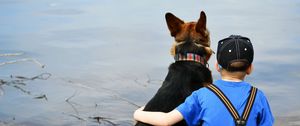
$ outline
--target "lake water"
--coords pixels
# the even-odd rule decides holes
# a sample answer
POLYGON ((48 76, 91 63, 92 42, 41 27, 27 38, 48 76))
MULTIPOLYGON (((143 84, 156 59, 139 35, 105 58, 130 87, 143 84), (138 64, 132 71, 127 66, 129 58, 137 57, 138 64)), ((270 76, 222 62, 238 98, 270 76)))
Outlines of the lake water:
MULTIPOLYGON (((267 96, 278 126, 300 126, 300 85, 298 81, 300 77, 300 49, 300 0, 261 0, 243 1, 227 0, 221 1, 211 0, 207 1, 197 0, 186 1, 174 0, 155 1, 137 0, 120 1, 112 0, 0 0, 0 63, 13 63, 0 65, 0 79, 8 83, 0 85, 0 125, 13 126, 17 125, 28 126, 66 126, 77 125, 81 126, 90 125, 133 125, 132 114, 137 107, 145 104, 155 93, 160 86, 167 73, 168 64, 174 62, 169 52, 173 40, 170 36, 164 17, 165 12, 171 12, 186 21, 194 21, 198 19, 201 10, 206 12, 208 29, 210 30, 212 47, 216 52, 217 41, 232 34, 239 34, 247 36, 251 39, 255 49, 255 57, 254 61, 255 71, 247 80, 260 89, 264 91, 267 96), (44 78, 51 76, 46 80, 32 77, 42 74, 44 78), (1 56, 1 54, 13 54, 13 56, 1 56), (43 69, 40 64, 45 65, 43 69)), ((215 80, 221 78, 214 68, 215 56, 209 61, 212 72, 215 80)))

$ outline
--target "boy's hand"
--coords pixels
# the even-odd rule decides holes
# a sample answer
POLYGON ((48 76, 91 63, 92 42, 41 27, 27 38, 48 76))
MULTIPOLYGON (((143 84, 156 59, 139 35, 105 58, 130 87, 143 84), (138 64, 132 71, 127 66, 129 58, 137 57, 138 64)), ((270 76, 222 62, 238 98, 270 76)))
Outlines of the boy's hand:
POLYGON ((135 111, 133 115, 134 117, 135 122, 136 120, 136 118, 137 114, 144 110, 145 106, 143 106, 141 107, 136 110, 135 111))
POLYGON ((143 106, 139 108, 136 110, 143 111, 145 107, 145 106, 143 106))
POLYGON ((141 107, 136 110, 135 111, 133 115, 134 117, 134 126, 137 122, 136 117, 137 112, 138 114, 139 112, 144 110, 145 106, 143 106, 141 107))
POLYGON ((174 124, 184 119, 182 115, 179 111, 175 109, 168 113, 162 112, 144 111, 144 106, 135 111, 133 116, 136 121, 141 121, 141 122, 153 125, 164 126, 169 126, 174 124))

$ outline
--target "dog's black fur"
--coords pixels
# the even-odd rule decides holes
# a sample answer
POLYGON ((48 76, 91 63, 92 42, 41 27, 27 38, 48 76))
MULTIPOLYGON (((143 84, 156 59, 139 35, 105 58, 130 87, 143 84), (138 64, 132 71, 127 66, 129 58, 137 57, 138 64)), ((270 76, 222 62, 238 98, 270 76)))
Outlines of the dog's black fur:
MULTIPOLYGON (((155 95, 147 104, 144 109, 146 111, 151 111, 170 112, 179 105, 184 102, 184 101, 192 92, 201 88, 207 84, 211 84, 212 80, 211 71, 207 68, 205 64, 200 63, 192 61, 177 61, 169 66, 169 71, 162 85, 159 89, 155 95)), ((197 54, 208 59, 210 56, 204 47, 200 47, 193 44, 194 40, 188 37, 183 44, 177 45, 175 49, 176 54, 180 53, 183 54, 187 53, 192 53, 197 54)), ((174 125, 175 126, 185 126, 187 125, 184 120, 174 125)), ((136 126, 149 126, 151 125, 140 122, 137 122, 136 126)))

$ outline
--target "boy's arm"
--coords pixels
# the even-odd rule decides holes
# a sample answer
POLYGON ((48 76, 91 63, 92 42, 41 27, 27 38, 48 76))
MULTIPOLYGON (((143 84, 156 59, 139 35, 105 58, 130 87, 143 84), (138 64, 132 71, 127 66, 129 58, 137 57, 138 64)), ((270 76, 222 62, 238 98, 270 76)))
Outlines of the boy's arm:
POLYGON ((167 113, 161 112, 157 112, 143 111, 143 107, 141 107, 141 108, 135 111, 134 114, 134 118, 135 120, 150 124, 154 125, 163 126, 167 126, 172 125, 182 120, 183 118, 183 117, 179 111, 175 109, 172 111, 167 113))
POLYGON ((274 121, 274 118, 272 114, 271 109, 268 102, 266 97, 263 92, 259 92, 262 94, 261 97, 261 101, 263 108, 261 111, 258 120, 259 118, 259 122, 258 126, 269 126, 273 125, 274 121))

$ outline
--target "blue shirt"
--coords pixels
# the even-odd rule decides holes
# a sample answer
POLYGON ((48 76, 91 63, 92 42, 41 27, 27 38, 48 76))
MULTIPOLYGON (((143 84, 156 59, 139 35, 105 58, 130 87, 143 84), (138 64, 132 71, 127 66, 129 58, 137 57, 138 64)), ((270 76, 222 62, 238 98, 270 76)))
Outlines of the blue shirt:
MULTIPOLYGON (((185 102, 180 105, 176 108, 182 115, 186 121, 189 126, 198 126, 201 122, 203 126, 220 126, 224 125, 229 126, 235 126, 234 120, 230 113, 220 99, 213 92, 206 88, 202 88, 193 92, 185 101, 185 102)), ((251 85, 245 82, 233 82, 221 80, 217 80, 214 84, 226 95, 233 105, 237 110, 240 116, 241 116, 247 103, 247 99, 250 93, 251 85)), ((258 90, 254 103, 247 122, 247 126, 272 126, 274 121, 267 99, 262 91, 258 90)))

